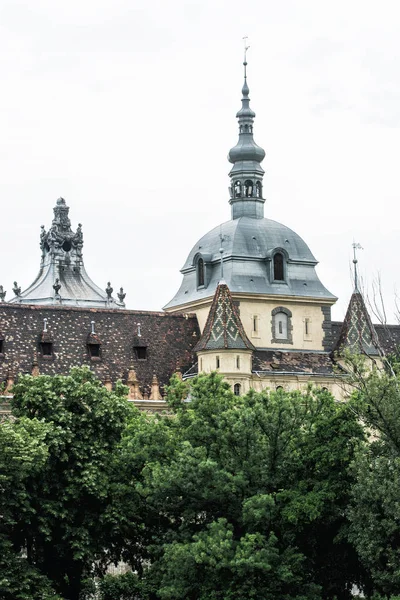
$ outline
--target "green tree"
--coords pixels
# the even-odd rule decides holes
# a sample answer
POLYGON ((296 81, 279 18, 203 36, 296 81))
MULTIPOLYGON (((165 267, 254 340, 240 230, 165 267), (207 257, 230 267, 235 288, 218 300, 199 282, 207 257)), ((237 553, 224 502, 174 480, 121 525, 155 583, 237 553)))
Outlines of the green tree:
POLYGON ((146 566, 138 575, 146 585, 142 590, 143 597, 169 599, 274 599, 329 598, 350 599, 352 583, 361 584, 365 574, 351 545, 346 538, 347 519, 345 515, 352 477, 347 467, 363 437, 363 431, 354 413, 345 405, 336 403, 327 392, 310 389, 305 393, 251 393, 241 398, 236 397, 217 374, 199 377, 191 382, 191 403, 182 402, 183 386, 176 380, 168 392, 175 417, 148 419, 145 427, 129 432, 123 443, 124 463, 134 465, 135 481, 132 487, 146 514, 146 566))
POLYGON ((369 442, 361 446, 354 464, 355 482, 352 488, 352 503, 348 512, 351 523, 349 538, 354 544, 365 566, 371 574, 375 590, 387 597, 400 593, 400 522, 399 518, 400 510, 400 389, 399 364, 397 359, 389 357, 385 370, 367 370, 365 362, 359 359, 353 367, 353 384, 356 389, 351 402, 351 407, 370 430, 369 442))
POLYGON ((18 551, 11 542, 18 519, 29 519, 32 513, 32 509, 26 489, 26 483, 28 478, 33 475, 40 475, 48 457, 48 450, 44 441, 50 428, 35 419, 22 419, 17 422, 7 421, 0 425, 0 583, 0 597, 4 600, 30 600, 34 598, 38 600, 56 600, 56 595, 49 582, 35 567, 29 564, 23 552, 18 551))
POLYGON ((114 456, 129 417, 135 410, 130 407, 126 399, 126 388, 118 383, 114 392, 108 392, 87 368, 73 368, 69 376, 57 376, 21 377, 13 389, 12 412, 18 423, 39 420, 47 426, 43 439, 48 451, 48 457, 39 472, 31 472, 24 482, 27 507, 22 518, 18 519, 13 528, 12 543, 14 548, 26 551, 27 561, 51 581, 58 593, 68 600, 78 600, 85 579, 89 578, 96 572, 103 572, 108 561, 108 548, 118 527, 119 515, 113 509, 113 476, 114 456))

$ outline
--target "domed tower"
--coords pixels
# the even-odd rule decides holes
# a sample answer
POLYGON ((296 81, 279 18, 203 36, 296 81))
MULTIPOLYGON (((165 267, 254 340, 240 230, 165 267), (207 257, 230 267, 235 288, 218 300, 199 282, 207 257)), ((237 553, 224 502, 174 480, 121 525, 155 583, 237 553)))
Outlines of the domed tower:
POLYGON ((182 269, 183 281, 175 296, 163 309, 169 312, 182 311, 196 312, 201 330, 205 326, 212 300, 220 280, 221 260, 223 264, 224 279, 239 312, 246 334, 256 348, 277 348, 325 351, 331 350, 330 308, 337 299, 321 283, 315 269, 317 261, 302 238, 286 226, 264 217, 263 169, 261 165, 266 152, 254 142, 254 125, 255 113, 250 107, 249 88, 247 80, 247 61, 245 57, 244 66, 244 83, 242 89, 242 106, 237 115, 239 127, 239 138, 237 144, 230 150, 228 158, 232 165, 229 175, 231 180, 230 191, 231 219, 205 234, 193 247, 182 269))

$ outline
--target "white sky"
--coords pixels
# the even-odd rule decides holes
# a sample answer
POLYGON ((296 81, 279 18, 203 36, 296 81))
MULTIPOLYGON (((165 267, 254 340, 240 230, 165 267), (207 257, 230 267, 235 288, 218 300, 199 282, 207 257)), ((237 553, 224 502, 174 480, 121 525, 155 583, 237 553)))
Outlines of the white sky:
POLYGON ((110 279, 115 291, 123 284, 128 308, 158 310, 171 299, 181 282, 180 270, 193 244, 210 229, 229 218, 227 152, 237 141, 236 111, 240 108, 242 77, 242 36, 249 35, 248 73, 252 108, 256 111, 255 141, 267 151, 264 167, 265 215, 290 227, 303 237, 319 261, 318 273, 325 286, 339 298, 332 317, 342 320, 351 292, 350 267, 353 238, 365 248, 359 255, 361 274, 370 284, 380 271, 387 304, 392 307, 396 286, 400 290, 399 256, 400 58, 400 2, 371 0, 185 0, 0 0, 0 165, 1 239, 0 280, 10 296, 14 279, 25 289, 33 280, 39 268, 40 252, 38 244, 41 224, 50 225, 54 203, 61 194, 68 202, 73 227, 83 222, 85 266, 93 280, 103 288, 110 279))

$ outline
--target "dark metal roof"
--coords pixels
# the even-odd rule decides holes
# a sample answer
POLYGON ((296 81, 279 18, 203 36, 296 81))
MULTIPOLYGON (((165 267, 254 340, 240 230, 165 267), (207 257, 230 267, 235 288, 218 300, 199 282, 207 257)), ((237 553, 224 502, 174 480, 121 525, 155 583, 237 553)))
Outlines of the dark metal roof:
POLYGON ((180 288, 174 298, 164 307, 167 309, 213 296, 218 284, 220 275, 220 261, 221 235, 223 236, 223 248, 224 276, 231 293, 241 293, 320 298, 333 301, 337 299, 321 283, 315 270, 317 262, 307 245, 301 237, 289 228, 275 221, 268 219, 257 219, 249 217, 242 217, 221 224, 206 234, 193 246, 182 270, 183 280, 180 288), (282 250, 287 258, 287 272, 286 280, 281 282, 273 282, 271 262, 275 250, 282 250), (204 259, 206 269, 204 286, 198 288, 196 273, 196 262, 200 256, 204 259))

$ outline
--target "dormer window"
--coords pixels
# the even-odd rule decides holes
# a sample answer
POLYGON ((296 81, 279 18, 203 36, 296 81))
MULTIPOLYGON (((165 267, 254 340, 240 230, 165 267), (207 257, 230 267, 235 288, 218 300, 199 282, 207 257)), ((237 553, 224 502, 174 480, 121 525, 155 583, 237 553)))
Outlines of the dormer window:
POLYGON ((53 345, 51 342, 47 341, 42 341, 40 344, 42 356, 52 356, 52 351, 53 345))
POLYGON ((147 347, 143 346, 136 346, 134 349, 136 357, 139 360, 146 360, 147 358, 147 347))
POLYGON ((276 281, 284 281, 284 257, 282 253, 278 252, 274 255, 273 260, 273 280, 276 281))
POLYGON ((90 344, 88 344, 88 350, 90 358, 100 358, 101 354, 101 348, 100 344, 92 343, 90 344))
POLYGON ((197 263, 197 286, 199 287, 204 286, 205 281, 204 274, 204 260, 200 257, 197 263))

